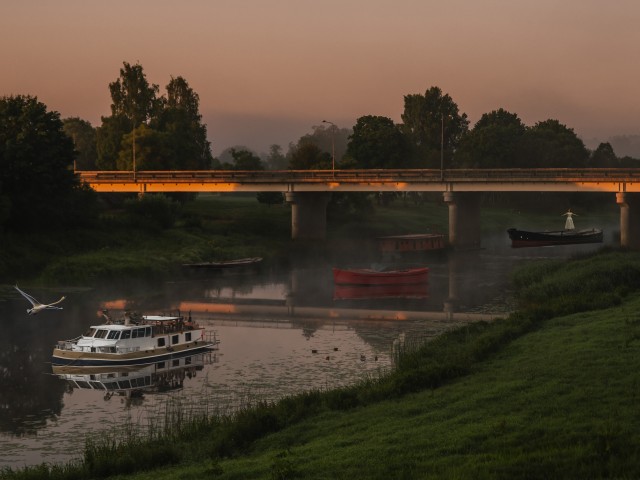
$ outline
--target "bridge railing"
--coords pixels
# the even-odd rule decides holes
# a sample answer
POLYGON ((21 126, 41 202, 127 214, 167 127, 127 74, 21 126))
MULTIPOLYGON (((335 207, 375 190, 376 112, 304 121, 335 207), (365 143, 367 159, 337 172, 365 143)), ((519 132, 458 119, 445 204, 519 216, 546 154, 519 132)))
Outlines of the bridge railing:
POLYGON ((371 169, 335 170, 270 170, 260 171, 206 170, 180 171, 175 170, 155 171, 76 171, 82 180, 88 183, 167 183, 212 182, 231 183, 235 182, 250 183, 285 183, 294 182, 303 183, 324 182, 408 182, 490 182, 494 181, 531 182, 543 181, 592 182, 640 182, 640 168, 586 168, 582 169, 568 168, 553 168, 551 169, 450 169, 446 170, 432 169, 371 169))

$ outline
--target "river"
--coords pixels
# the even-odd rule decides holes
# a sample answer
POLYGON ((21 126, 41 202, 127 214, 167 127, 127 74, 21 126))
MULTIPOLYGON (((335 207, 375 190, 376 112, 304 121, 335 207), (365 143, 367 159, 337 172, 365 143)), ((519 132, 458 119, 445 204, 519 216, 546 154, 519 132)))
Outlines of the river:
MULTIPOLYGON (((428 295, 409 298, 334 299, 331 272, 334 260, 310 260, 290 259, 277 265, 202 274, 187 273, 169 281, 121 281, 107 286, 88 288, 77 286, 26 290, 44 303, 66 296, 63 311, 46 311, 32 317, 26 314, 27 303, 20 297, 0 303, 2 330, 0 342, 0 467, 16 468, 43 463, 61 463, 81 456, 86 435, 116 429, 128 424, 149 425, 162 415, 169 400, 224 414, 257 399, 273 400, 296 392, 347 385, 392 369, 394 346, 407 340, 430 338, 463 323, 502 316, 513 307, 509 290, 509 275, 515 266, 529 260, 566 257, 599 249, 601 244, 512 249, 504 231, 482 237, 482 250, 457 252, 420 259, 430 268, 428 295), (98 321, 98 312, 105 308, 111 311, 129 309, 151 314, 179 310, 188 312, 220 340, 219 349, 166 373, 164 390, 139 396, 108 395, 105 390, 73 387, 70 381, 53 374, 50 362, 52 347, 58 340, 76 337, 98 321)), ((605 237, 605 244, 613 244, 614 222, 605 237)))

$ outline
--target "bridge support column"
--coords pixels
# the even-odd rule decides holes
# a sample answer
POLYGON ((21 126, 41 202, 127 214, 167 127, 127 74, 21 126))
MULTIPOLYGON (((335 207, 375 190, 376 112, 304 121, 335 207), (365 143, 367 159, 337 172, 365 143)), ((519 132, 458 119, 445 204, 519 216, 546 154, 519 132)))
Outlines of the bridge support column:
POLYGON ((620 207, 620 246, 635 249, 640 249, 640 194, 625 193, 621 192, 616 194, 616 202, 620 207))
POLYGON ((322 240, 326 238, 326 207, 331 197, 330 192, 286 192, 285 197, 287 202, 291 204, 292 210, 291 218, 292 222, 292 239, 317 240, 322 240))
POLYGON ((480 224, 480 194, 472 192, 444 192, 443 196, 445 202, 449 207, 449 242, 452 247, 456 249, 470 249, 479 248, 481 239, 480 224))

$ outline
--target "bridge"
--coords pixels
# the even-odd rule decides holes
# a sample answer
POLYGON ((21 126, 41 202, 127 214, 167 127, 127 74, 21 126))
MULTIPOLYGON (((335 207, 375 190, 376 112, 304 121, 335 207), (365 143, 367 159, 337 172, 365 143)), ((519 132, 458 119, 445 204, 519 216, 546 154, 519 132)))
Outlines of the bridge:
POLYGON ((615 201, 620 207, 621 246, 640 248, 640 168, 589 168, 583 169, 555 168, 551 169, 387 169, 244 171, 224 170, 172 171, 76 171, 81 180, 98 192, 134 192, 139 194, 169 192, 283 192, 292 207, 292 237, 303 239, 323 239, 326 231, 326 206, 332 192, 441 192, 449 208, 449 241, 455 247, 474 247, 480 244, 480 204, 478 194, 484 192, 607 192, 615 195, 615 201))

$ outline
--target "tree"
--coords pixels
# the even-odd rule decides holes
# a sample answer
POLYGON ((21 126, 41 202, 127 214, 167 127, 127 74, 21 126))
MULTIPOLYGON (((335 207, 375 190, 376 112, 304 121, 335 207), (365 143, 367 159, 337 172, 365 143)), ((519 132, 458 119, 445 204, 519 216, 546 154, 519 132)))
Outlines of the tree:
POLYGON ((334 157, 336 168, 339 168, 344 155, 347 149, 347 145, 349 137, 352 132, 350 129, 340 128, 336 125, 330 122, 325 122, 325 124, 317 126, 312 126, 313 133, 304 135, 300 138, 296 146, 290 148, 288 155, 292 153, 292 149, 299 148, 308 143, 315 145, 320 151, 328 154, 330 161, 328 168, 332 168, 334 157))
POLYGON ((287 167, 287 160, 285 156, 282 152, 282 146, 275 144, 270 145, 269 153, 265 160, 268 169, 275 170, 285 170, 287 167))
POLYGON ((87 121, 83 120, 78 117, 71 117, 63 120, 63 131, 73 140, 77 154, 74 166, 76 170, 95 170, 97 166, 96 129, 87 121))
POLYGON ((252 152, 248 150, 237 150, 233 148, 231 150, 231 155, 233 159, 233 165, 231 165, 231 169, 236 170, 256 170, 260 171, 265 169, 263 164, 260 158, 252 152))
POLYGON ((149 84, 144 73, 141 65, 137 64, 133 66, 126 62, 123 62, 123 68, 120 69, 120 77, 115 81, 109 84, 109 88, 112 100, 111 111, 113 116, 123 115, 131 121, 133 127, 137 127, 140 123, 145 123, 157 112, 161 105, 161 101, 156 97, 159 90, 158 85, 153 84, 149 84))
POLYGON ((584 144, 577 136, 573 130, 562 124, 557 120, 550 119, 539 123, 527 129, 523 138, 523 147, 522 154, 523 162, 521 166, 533 168, 556 168, 561 167, 582 168, 586 166, 589 158, 589 153, 584 144))
POLYGON ((171 149, 170 155, 172 159, 170 168, 181 169, 211 169, 212 159, 210 143, 207 139, 207 129, 201 122, 201 116, 199 112, 199 96, 189 85, 183 77, 172 78, 166 87, 167 97, 162 101, 163 106, 156 120, 151 123, 154 128, 166 134, 166 147, 171 149))
POLYGON ((324 152, 314 143, 307 139, 305 140, 301 139, 296 146, 290 144, 290 149, 288 154, 289 162, 289 168, 295 170, 331 169, 332 165, 332 153, 324 152))
POLYGON ((403 123, 403 128, 413 150, 413 157, 416 164, 428 168, 436 168, 440 166, 442 153, 449 164, 455 150, 461 139, 468 129, 468 122, 466 113, 459 114, 457 105, 448 94, 444 96, 440 88, 434 86, 427 90, 424 95, 417 94, 405 95, 404 111, 401 116, 403 123))
POLYGON ((500 108, 489 113, 484 114, 469 133, 463 137, 455 156, 455 166, 470 168, 511 168, 518 167, 521 159, 523 137, 526 131, 526 127, 517 115, 500 108))
POLYGON ((613 168, 619 166, 619 162, 612 147, 610 143, 600 143, 596 150, 591 154, 589 161, 589 166, 594 167, 613 168))
POLYGON ((357 119, 347 147, 347 157, 354 160, 354 165, 358 168, 409 168, 409 150, 407 141, 400 129, 390 118, 379 116, 364 116, 357 119))
POLYGON ((49 112, 44 104, 30 96, 0 97, 0 183, 2 187, 3 205, 9 200, 10 206, 5 214, 6 226, 18 230, 41 230, 45 228, 62 228, 86 221, 95 213, 95 196, 89 188, 81 185, 72 168, 75 155, 73 141, 64 133, 63 124, 57 112, 49 112))
MULTIPOLYGON (((102 125, 96 129, 97 168, 101 170, 117 170, 117 161, 120 155, 124 135, 131 132, 132 128, 132 124, 130 120, 123 115, 113 115, 115 116, 102 117, 102 125)), ((128 147, 127 154, 131 151, 131 147, 128 147)))

